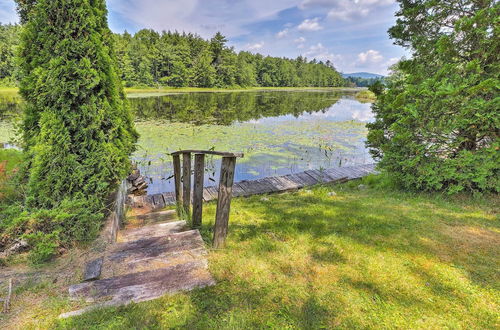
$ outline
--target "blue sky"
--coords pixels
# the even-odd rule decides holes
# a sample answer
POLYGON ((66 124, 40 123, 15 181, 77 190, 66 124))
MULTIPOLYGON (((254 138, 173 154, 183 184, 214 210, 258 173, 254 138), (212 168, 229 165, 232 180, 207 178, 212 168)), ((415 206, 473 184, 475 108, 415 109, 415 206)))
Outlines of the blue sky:
MULTIPOLYGON (((116 32, 134 32, 142 28, 151 28, 157 30, 174 30, 198 33, 201 37, 209 38, 219 30, 228 37, 230 45, 237 50, 247 50, 267 55, 293 57, 300 55, 321 60, 331 60, 339 70, 345 73, 363 71, 386 74, 388 67, 407 53, 404 49, 393 45, 387 34, 387 29, 395 23, 394 13, 398 9, 394 0, 107 0, 109 12, 109 21, 111 29, 116 32)), ((0 23, 18 22, 13 0, 0 0, 0 23)))

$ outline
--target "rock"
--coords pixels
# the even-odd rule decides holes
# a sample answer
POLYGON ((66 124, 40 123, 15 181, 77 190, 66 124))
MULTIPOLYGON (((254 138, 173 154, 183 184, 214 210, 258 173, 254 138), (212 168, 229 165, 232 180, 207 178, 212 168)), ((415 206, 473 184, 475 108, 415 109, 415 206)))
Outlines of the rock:
POLYGON ((358 187, 359 190, 366 190, 367 188, 367 186, 363 184, 360 184, 358 187))
POLYGON ((104 258, 102 257, 92 261, 87 264, 85 270, 83 279, 85 282, 99 279, 100 276, 104 258))
POLYGON ((265 197, 263 197, 260 199, 262 202, 266 202, 269 201, 269 198, 265 197))
POLYGON ((135 180, 133 181, 133 185, 135 186, 139 186, 144 183, 145 183, 145 181, 144 177, 140 176, 135 180))
POLYGON ((337 196, 337 193, 333 191, 331 192, 330 193, 329 191, 328 196, 331 197, 337 196))
POLYGON ((134 169, 127 179, 129 182, 133 182, 134 181, 138 178, 139 178, 140 174, 140 171, 138 169, 134 169))
POLYGON ((128 190, 129 194, 132 193, 138 189, 137 187, 133 186, 131 186, 128 190))
POLYGON ((0 253, 0 258, 6 258, 14 254, 21 252, 29 247, 29 244, 24 240, 19 240, 11 246, 11 247, 0 253))

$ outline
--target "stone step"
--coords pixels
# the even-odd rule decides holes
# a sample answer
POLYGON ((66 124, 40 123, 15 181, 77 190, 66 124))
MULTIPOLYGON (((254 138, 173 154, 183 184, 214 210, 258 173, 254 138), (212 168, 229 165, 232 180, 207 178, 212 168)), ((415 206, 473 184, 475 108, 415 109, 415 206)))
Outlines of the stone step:
POLYGON ((71 286, 69 290, 70 299, 77 300, 82 299, 87 302, 112 301, 118 304, 126 304, 132 302, 140 302, 155 299, 167 294, 172 294, 181 291, 188 291, 196 288, 200 288, 216 284, 209 272, 206 260, 196 260, 163 268, 140 272, 133 273, 92 282, 86 282, 71 286))
POLYGON ((204 258, 207 253, 203 240, 198 230, 192 230, 160 237, 154 237, 126 243, 115 244, 105 258, 102 276, 104 278, 127 274, 134 272, 138 272, 171 266, 204 258))
POLYGON ((186 221, 174 221, 176 222, 171 222, 155 224, 137 228, 127 229, 119 232, 117 240, 118 243, 135 241, 149 238, 156 237, 166 236, 170 234, 181 232, 187 230, 188 228, 186 221))
POLYGON ((164 210, 166 211, 153 212, 141 215, 127 217, 127 220, 124 229, 130 229, 148 225, 152 224, 170 222, 178 221, 177 212, 174 210, 164 210))

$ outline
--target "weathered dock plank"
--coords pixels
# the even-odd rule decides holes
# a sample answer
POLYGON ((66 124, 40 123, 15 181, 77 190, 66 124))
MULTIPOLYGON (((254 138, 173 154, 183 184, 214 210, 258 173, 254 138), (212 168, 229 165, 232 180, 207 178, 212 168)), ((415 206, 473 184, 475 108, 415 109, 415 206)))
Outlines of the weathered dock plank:
POLYGON ((131 301, 136 302, 140 302, 155 299, 167 294, 171 294, 180 291, 188 291, 195 288, 199 288, 216 284, 208 271, 206 260, 195 260, 195 261, 184 263, 170 267, 119 276, 112 278, 83 283, 71 286, 69 290, 70 297, 75 300, 79 299, 83 299, 88 302, 92 302, 103 299, 109 299, 126 303, 131 301))
MULTIPOLYGON (((242 181, 233 184, 232 197, 248 197, 254 195, 282 192, 299 189, 306 187, 324 183, 333 183, 345 180, 359 179, 370 174, 377 173, 375 164, 369 164, 355 166, 335 168, 323 170, 310 170, 303 172, 279 176, 269 177, 256 180, 242 181)), ((203 188, 203 200, 206 202, 217 200, 218 196, 218 187, 211 187, 203 188)), ((175 192, 170 193, 162 193, 164 206, 175 205, 175 192)), ((144 196, 144 202, 148 202, 156 206, 161 206, 162 202, 157 195, 144 196)))

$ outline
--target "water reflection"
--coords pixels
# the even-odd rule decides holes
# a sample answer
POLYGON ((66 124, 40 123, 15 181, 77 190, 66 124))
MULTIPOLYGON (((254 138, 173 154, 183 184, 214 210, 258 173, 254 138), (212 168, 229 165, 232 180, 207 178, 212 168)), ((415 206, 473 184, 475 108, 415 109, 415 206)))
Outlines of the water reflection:
MULTIPOLYGON (((136 117, 136 125, 141 137, 138 144, 138 150, 132 158, 151 181, 149 193, 172 191, 173 183, 168 178, 172 175, 171 160, 168 153, 182 149, 213 149, 227 151, 243 151, 246 158, 237 161, 236 181, 254 179, 274 175, 281 175, 311 169, 327 168, 373 162, 364 145, 367 132, 364 124, 373 120, 370 104, 357 101, 354 93, 325 91, 283 92, 260 92, 202 93, 174 94, 130 99, 131 107, 136 117)), ((7 143, 14 137, 12 120, 20 115, 22 108, 21 98, 15 93, 0 93, 0 143, 7 143)), ((218 181, 216 175, 219 164, 218 158, 208 158, 206 184, 213 185, 218 181)))
MULTIPOLYGON (((245 158, 238 161, 235 175, 237 181, 255 179, 268 176, 289 174, 309 169, 315 169, 371 163, 372 161, 364 146, 366 135, 365 123, 374 119, 369 104, 357 101, 353 93, 329 92, 247 92, 243 93, 208 93, 172 95, 131 100, 138 121, 137 125, 141 138, 139 145, 143 148, 134 155, 141 169, 151 180, 150 193, 169 191, 173 190, 173 182, 169 178, 172 174, 171 159, 165 154, 182 149, 211 149, 230 151, 241 151, 245 153, 245 158)), ((213 185, 218 181, 216 169, 220 166, 220 160, 208 158, 206 185, 213 185)))
MULTIPOLYGON (((326 111, 343 97, 346 96, 346 92, 281 92, 269 91, 265 92, 196 93, 176 94, 155 97, 141 98, 133 98, 129 100, 134 110, 137 120, 147 120, 158 119, 176 122, 191 123, 195 125, 211 124, 222 125, 230 125, 236 122, 245 122, 262 118, 275 117, 289 115, 298 118, 306 112, 310 114, 320 111, 326 111)), ((349 93, 350 97, 354 97, 355 93, 349 93)))

